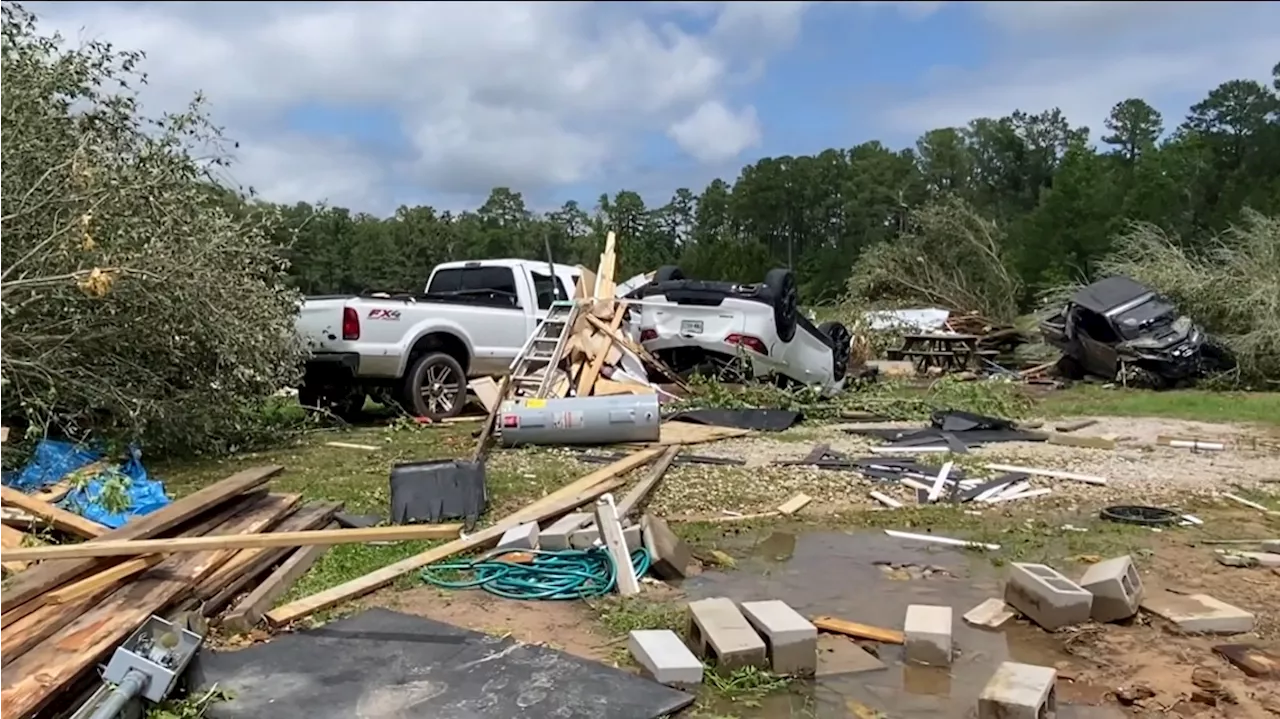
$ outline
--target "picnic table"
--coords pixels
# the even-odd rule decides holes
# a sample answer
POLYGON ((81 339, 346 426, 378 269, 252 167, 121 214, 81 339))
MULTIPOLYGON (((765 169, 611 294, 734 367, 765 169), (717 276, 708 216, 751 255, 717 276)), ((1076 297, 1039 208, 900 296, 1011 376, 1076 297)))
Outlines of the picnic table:
POLYGON ((994 358, 999 351, 979 349, 980 337, 976 335, 952 333, 905 334, 902 347, 888 352, 889 360, 910 360, 919 372, 926 372, 931 368, 937 367, 945 372, 973 370, 981 369, 981 358, 994 358))

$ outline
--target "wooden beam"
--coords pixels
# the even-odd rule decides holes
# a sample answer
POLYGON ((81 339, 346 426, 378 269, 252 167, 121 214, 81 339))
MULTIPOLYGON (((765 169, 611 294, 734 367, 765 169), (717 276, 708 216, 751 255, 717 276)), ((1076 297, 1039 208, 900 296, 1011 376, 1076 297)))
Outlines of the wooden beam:
MULTIPOLYGON (((265 484, 269 478, 283 470, 281 466, 266 466, 245 470, 185 497, 148 515, 136 518, 119 528, 103 534, 99 540, 128 540, 154 537, 238 496, 265 484)), ((111 563, 95 559, 78 559, 43 563, 17 576, 0 594, 0 601, 6 614, 32 598, 111 563)))
POLYGON ((661 456, 655 463, 648 474, 627 493, 621 502, 617 506, 618 517, 625 517, 636 511, 648 495, 652 493, 671 465, 682 448, 680 445, 674 445, 667 448, 661 456))
MULTIPOLYGON (((22 531, 6 525, 0 525, 0 548, 6 552, 12 549, 20 548, 23 544, 26 536, 22 531)), ((4 560, 2 564, 4 571, 14 573, 20 572, 26 569, 28 563, 21 561, 14 561, 4 560)))
MULTIPOLYGON (((229 551, 210 551, 172 556, 112 593, 108 597, 12 662, 2 676, 3 688, 0 692, 0 719, 18 719, 35 714, 85 672, 101 660, 151 616, 178 599, 234 554, 229 551)), ((295 506, 288 503, 289 497, 272 495, 256 503, 249 509, 218 527, 219 533, 262 532, 295 506)))
POLYGON ((135 558, 111 567, 105 570, 73 582, 45 595, 45 603, 51 605, 63 604, 89 596, 108 586, 112 586, 119 582, 142 572, 163 560, 163 555, 148 555, 143 557, 135 558))
POLYGON ((3 504, 21 509, 46 521, 55 529, 87 539, 99 537, 108 531, 106 527, 80 516, 6 486, 0 486, 0 500, 3 504))
POLYGON ((489 410, 473 456, 473 461, 478 463, 483 461, 486 456, 500 409, 510 390, 511 375, 506 373, 499 384, 497 392, 498 401, 489 410))
MULTIPOLYGON (((293 548, 258 548, 241 550, 202 583, 194 592, 194 598, 203 605, 204 615, 208 617, 218 612, 240 593, 257 577, 283 559, 293 548)), ((322 528, 328 524, 335 513, 342 509, 342 502, 310 502, 286 518, 271 531, 277 532, 298 531, 322 528)))
POLYGON ((840 634, 854 638, 872 640, 882 643, 902 645, 905 641, 905 635, 901 631, 868 625, 828 616, 813 617, 812 622, 819 631, 840 634))
MULTIPOLYGON (((298 549, 279 567, 261 582, 231 610, 222 618, 221 625, 229 631, 238 632, 245 632, 253 628, 277 599, 281 596, 328 550, 327 546, 312 545, 298 549)), ((338 524, 332 523, 329 528, 335 528, 338 524)))
POLYGON ((580 377, 577 386, 576 396, 583 397, 588 396, 592 390, 598 378, 614 342, 619 342, 617 332, 626 313, 626 303, 617 303, 613 310, 614 314, 607 331, 603 332, 605 341, 601 344, 602 346, 580 377))
POLYGON ((13 559, 38 560, 128 556, 156 553, 178 553, 214 550, 312 546, 397 541, 426 540, 456 537, 462 528, 461 524, 410 525, 310 531, 282 532, 154 539, 88 542, 79 544, 16 549, 8 553, 13 559))
POLYGON ((265 615, 272 626, 281 626, 340 603, 365 595, 389 584, 401 576, 460 553, 493 545, 509 529, 530 521, 539 521, 571 511, 622 484, 619 476, 653 460, 660 454, 660 450, 652 449, 639 451, 601 468, 517 511, 489 527, 462 538, 405 559, 342 584, 271 610, 265 615))

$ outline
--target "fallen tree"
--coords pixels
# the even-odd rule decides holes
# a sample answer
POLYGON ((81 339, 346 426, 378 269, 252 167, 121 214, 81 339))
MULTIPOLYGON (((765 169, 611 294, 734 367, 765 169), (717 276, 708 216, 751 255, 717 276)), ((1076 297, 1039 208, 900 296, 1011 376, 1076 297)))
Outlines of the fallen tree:
POLYGON ((246 442, 260 426, 261 401, 292 379, 301 355, 291 332, 297 297, 284 284, 283 248, 275 241, 278 220, 272 210, 246 204, 239 195, 217 186, 214 173, 227 166, 220 131, 207 120, 198 97, 186 111, 152 119, 141 115, 133 89, 146 81, 136 68, 143 56, 96 43, 67 51, 57 36, 40 35, 34 15, 9 2, 3 8, 2 229, 5 248, 0 279, 3 342, 0 351, 4 421, 32 427, 32 433, 143 442, 149 449, 195 451, 223 449, 246 442))
POLYGON ((860 256, 847 283, 847 302, 856 307, 889 307, 933 306, 965 312, 977 312, 990 321, 1010 322, 1017 316, 1021 285, 1004 252, 1004 233, 996 223, 983 217, 962 199, 947 197, 910 212, 906 233, 897 239, 876 244, 860 256))

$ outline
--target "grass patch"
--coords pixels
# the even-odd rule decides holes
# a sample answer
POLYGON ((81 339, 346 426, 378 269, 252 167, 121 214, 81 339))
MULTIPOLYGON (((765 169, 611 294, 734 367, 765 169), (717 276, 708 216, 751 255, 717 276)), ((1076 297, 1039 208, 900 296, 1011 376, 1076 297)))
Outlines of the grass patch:
POLYGON ((610 634, 615 637, 626 637, 632 630, 651 629, 667 629, 682 634, 685 628, 686 614, 682 603, 649 599, 642 596, 623 597, 610 595, 590 604, 597 613, 600 625, 610 634))
POLYGON ((1280 426, 1280 392, 1217 392, 1205 390, 1175 390, 1159 392, 1118 388, 1107 389, 1094 385, 1077 385, 1070 388, 1049 393, 1038 403, 1041 411, 1050 415, 1064 416, 1089 415, 1106 416, 1153 417, 1211 422, 1232 422, 1255 423, 1280 426))
POLYGON ((709 665, 704 673, 704 685, 723 698, 745 707, 757 707, 764 696, 786 690, 792 681, 787 677, 780 676, 752 667, 744 667, 733 671, 726 675, 722 675, 709 665))

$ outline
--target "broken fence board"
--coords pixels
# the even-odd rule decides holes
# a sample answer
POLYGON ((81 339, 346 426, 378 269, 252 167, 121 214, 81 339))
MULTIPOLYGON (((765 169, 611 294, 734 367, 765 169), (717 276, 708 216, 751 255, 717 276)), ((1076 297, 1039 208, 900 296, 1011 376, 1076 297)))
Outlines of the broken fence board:
MULTIPOLYGON (((269 478, 283 470, 282 466, 264 466, 242 471, 174 502, 150 514, 136 518, 117 529, 105 533, 95 541, 140 539, 154 537, 183 523, 235 497, 265 484, 269 478)), ((95 559, 81 559, 46 562, 19 575, 0 595, 0 599, 7 612, 44 592, 49 591, 80 576, 111 563, 95 559)))
POLYGON ((517 511, 491 526, 464 537, 397 562, 342 584, 271 610, 265 615, 270 625, 278 627, 340 603, 359 597, 383 587, 403 575, 469 550, 485 548, 495 543, 509 529, 530 521, 539 521, 566 513, 621 485, 620 476, 657 458, 662 450, 650 449, 637 452, 587 475, 517 511))

